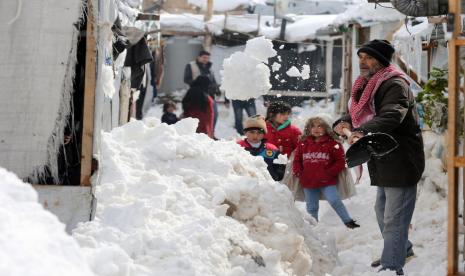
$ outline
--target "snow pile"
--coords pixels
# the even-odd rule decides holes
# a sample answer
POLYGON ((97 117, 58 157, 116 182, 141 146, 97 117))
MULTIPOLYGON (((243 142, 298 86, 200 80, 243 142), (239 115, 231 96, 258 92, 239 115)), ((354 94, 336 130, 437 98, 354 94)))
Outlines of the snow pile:
MULTIPOLYGON (((265 4, 265 0, 216 0, 214 1, 213 2, 213 10, 221 12, 233 10, 241 6, 243 6, 247 7, 248 5, 265 4)), ((188 0, 188 3, 201 8, 202 10, 206 10, 207 8, 207 0, 188 0)))
POLYGON ((438 193, 446 197, 447 185, 447 170, 445 160, 446 149, 444 146, 444 137, 431 131, 424 131, 423 135, 425 147, 425 171, 422 178, 425 178, 423 185, 432 191, 438 192, 438 193))
POLYGON ((305 80, 310 78, 310 66, 306 64, 302 66, 302 70, 301 72, 294 66, 291 67, 286 73, 288 76, 293 77, 300 77, 305 80))
POLYGON ((78 226, 73 235, 84 248, 95 272, 101 276, 112 275, 306 275, 310 270, 317 275, 321 275, 336 264, 334 249, 323 243, 317 235, 295 207, 291 194, 286 187, 272 180, 261 157, 253 157, 233 141, 214 141, 203 134, 196 134, 197 120, 188 118, 173 125, 160 124, 157 118, 148 118, 146 122, 134 121, 103 135, 100 184, 96 189, 97 208, 95 221, 78 226))
POLYGON ((93 275, 76 241, 65 233, 65 226, 52 214, 45 210, 38 202, 37 194, 31 185, 24 183, 15 175, 0 167, 0 218, 0 275, 16 276, 33 275, 55 276, 70 275, 80 276, 93 275))
POLYGON ((222 76, 222 83, 221 87, 225 92, 227 98, 232 99, 245 100, 258 97, 267 93, 271 87, 270 79, 270 69, 266 64, 268 63, 268 59, 275 56, 277 52, 273 49, 273 45, 271 41, 263 37, 259 37, 247 41, 246 47, 244 52, 236 52, 223 61, 223 70, 220 72, 222 76))

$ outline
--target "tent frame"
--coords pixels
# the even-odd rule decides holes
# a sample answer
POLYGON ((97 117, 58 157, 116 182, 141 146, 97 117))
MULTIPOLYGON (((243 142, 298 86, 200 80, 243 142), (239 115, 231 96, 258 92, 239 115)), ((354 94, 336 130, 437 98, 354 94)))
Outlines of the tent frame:
POLYGON ((447 235, 448 239, 447 258, 447 276, 464 276, 463 267, 461 273, 459 270, 459 263, 463 264, 463 257, 460 261, 458 248, 459 234, 458 228, 459 212, 458 203, 459 183, 459 169, 465 168, 465 156, 459 156, 459 150, 460 138, 458 128, 460 120, 463 122, 465 118, 460 116, 459 101, 460 103, 460 47, 465 47, 465 37, 460 37, 461 27, 460 5, 461 0, 449 0, 448 31, 451 36, 448 43, 449 52, 448 65, 449 80, 448 89, 448 121, 447 154, 448 192, 448 228, 447 235))

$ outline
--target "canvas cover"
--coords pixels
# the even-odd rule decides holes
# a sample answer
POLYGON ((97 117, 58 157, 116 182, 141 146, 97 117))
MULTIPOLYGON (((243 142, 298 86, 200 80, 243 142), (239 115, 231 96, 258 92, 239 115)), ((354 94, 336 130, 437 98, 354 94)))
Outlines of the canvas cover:
POLYGON ((76 56, 77 38, 77 29, 83 8, 82 0, 0 0, 0 166, 12 171, 22 178, 33 175, 35 180, 42 173, 45 165, 51 164, 53 176, 57 178, 56 156, 63 141, 63 128, 70 110, 70 101, 76 56))

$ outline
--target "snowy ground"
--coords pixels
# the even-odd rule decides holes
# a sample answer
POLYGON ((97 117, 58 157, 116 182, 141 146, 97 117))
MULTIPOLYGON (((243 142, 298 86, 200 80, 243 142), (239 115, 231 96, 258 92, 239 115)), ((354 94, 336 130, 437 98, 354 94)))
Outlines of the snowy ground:
MULTIPOLYGON (((444 196, 444 191, 447 179, 442 169, 439 157, 441 152, 439 137, 429 132, 424 132, 427 161, 425 176, 426 180, 419 184, 417 205, 413 219, 410 235, 416 256, 405 265, 405 272, 409 275, 444 275, 446 271, 446 256, 447 202, 444 196)), ((392 275, 392 273, 379 273, 368 265, 375 259, 380 257, 382 246, 382 239, 377 224, 373 207, 376 193, 376 188, 370 186, 366 167, 364 173, 361 182, 357 187, 357 196, 345 201, 346 206, 353 217, 363 226, 359 229, 353 230, 347 230, 342 224, 335 213, 326 202, 322 201, 320 213, 321 217, 319 224, 312 229, 322 236, 327 236, 329 247, 333 241, 338 252, 339 263, 332 271, 326 271, 328 275, 392 275)), ((293 107, 293 123, 302 128, 307 118, 318 113, 326 113, 334 115, 334 104, 330 103, 309 101, 304 103, 303 108, 293 107)), ((217 137, 225 139, 239 139, 233 128, 234 120, 232 112, 223 106, 220 106, 220 120, 216 129, 217 137)), ((296 204, 303 217, 307 216, 304 203, 299 202, 296 204)), ((264 114, 266 109, 260 100, 257 100, 257 109, 259 113, 264 114)), ((162 110, 156 107, 150 110, 150 115, 159 116, 162 110)))
MULTIPOLYGON (((382 240, 376 222, 373 208, 376 189, 369 186, 366 170, 361 182, 357 187, 357 195, 345 202, 350 213, 361 225, 360 229, 350 230, 345 227, 325 202, 321 202, 320 221, 317 225, 306 213, 303 202, 294 203, 287 188, 271 179, 262 160, 247 153, 233 142, 238 138, 233 128, 232 110, 221 105, 217 133, 221 141, 214 141, 202 134, 194 134, 195 120, 189 119, 172 126, 161 124, 154 117, 160 116, 160 105, 151 108, 145 121, 134 121, 103 135, 102 144, 101 168, 95 193, 98 200, 95 220, 78 226, 71 237, 65 234, 63 225, 39 206, 33 190, 10 174, 0 171, 2 181, 0 185, 2 219, 0 223, 0 275, 150 275, 305 275, 310 268, 310 275, 336 276, 349 275, 394 275, 389 272, 378 273, 369 264, 381 254, 382 240), (42 263, 31 261, 39 255, 42 263)), ((446 275, 446 202, 443 189, 446 182, 438 157, 441 150, 436 135, 425 133, 428 160, 425 180, 420 188, 410 235, 416 255, 405 267, 406 276, 446 275)), ((305 102, 303 108, 293 108, 293 119, 297 126, 302 127, 306 119, 313 114, 324 112, 333 113, 334 104, 321 102, 317 103, 305 102)), ((257 111, 263 115, 266 108, 257 100, 257 111)))

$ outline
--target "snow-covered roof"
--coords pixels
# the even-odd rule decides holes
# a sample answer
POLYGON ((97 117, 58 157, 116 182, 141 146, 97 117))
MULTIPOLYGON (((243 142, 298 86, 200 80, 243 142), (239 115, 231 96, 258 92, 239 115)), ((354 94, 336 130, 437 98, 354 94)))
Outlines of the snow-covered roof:
POLYGON ((395 32, 394 37, 393 35, 394 40, 399 40, 412 37, 413 36, 419 36, 424 38, 430 36, 432 31, 434 28, 434 24, 430 23, 428 23, 428 21, 426 17, 418 17, 414 20, 419 24, 413 25, 411 20, 406 24, 408 25, 403 25, 399 30, 395 32))
POLYGON ((314 15, 312 16, 298 16, 295 22, 287 25, 286 30, 286 40, 293 42, 301 41, 316 38, 316 34, 318 30, 325 28, 332 24, 337 17, 337 15, 314 15))
POLYGON ((335 19, 335 23, 339 24, 343 24, 352 22, 356 22, 362 25, 366 25, 375 22, 389 22, 398 21, 404 19, 405 15, 394 9, 390 3, 383 3, 381 7, 381 5, 376 5, 373 3, 361 3, 354 5, 350 6, 344 13, 339 14, 337 18, 335 19))
MULTIPOLYGON (((260 4, 265 4, 265 0, 216 0, 214 1, 213 2, 213 9, 214 11, 223 12, 233 10, 241 6, 244 6, 260 4)), ((187 0, 189 4, 199 7, 203 10, 206 10, 207 6, 207 1, 205 0, 187 0)))
MULTIPOLYGON (((205 31, 205 24, 203 20, 203 15, 195 14, 175 14, 163 13, 160 17, 160 25, 162 30, 173 30, 184 31, 201 32, 205 31)), ((218 17, 217 15, 212 18, 218 17)))
MULTIPOLYGON (((223 15, 214 15, 211 20, 207 22, 209 31, 216 34, 221 34, 224 29, 241 33, 249 33, 259 31, 259 34, 271 39, 275 39, 279 37, 280 31, 280 26, 273 27, 273 16, 261 16, 260 21, 260 26, 258 26, 258 15, 254 14, 248 14, 246 15, 230 15, 226 17, 223 15)), ((332 24, 338 15, 303 15, 293 17, 294 22, 287 23, 285 40, 292 42, 296 42, 316 38, 316 32, 332 24)), ((188 14, 180 14, 178 15, 163 13, 160 20, 162 30, 194 31, 201 32, 205 31, 205 23, 202 15, 188 14)))

